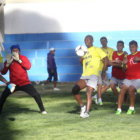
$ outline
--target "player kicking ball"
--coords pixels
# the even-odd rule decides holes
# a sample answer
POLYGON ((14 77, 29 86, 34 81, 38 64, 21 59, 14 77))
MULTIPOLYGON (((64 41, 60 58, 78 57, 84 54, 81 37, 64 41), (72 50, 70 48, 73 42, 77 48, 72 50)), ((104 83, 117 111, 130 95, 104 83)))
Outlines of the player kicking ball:
POLYGON ((126 71, 125 75, 126 77, 124 81, 123 80, 123 84, 118 97, 118 107, 116 113, 118 115, 119 115, 123 112, 122 111, 121 109, 124 98, 124 96, 127 92, 128 91, 130 98, 130 106, 127 112, 127 114, 135 114, 134 103, 135 105, 135 100, 136 96, 135 93, 140 87, 140 52, 136 50, 138 50, 138 45, 136 41, 132 40, 133 41, 129 42, 129 48, 131 53, 132 54, 128 55, 126 59, 124 59, 123 63, 123 67, 126 71))
POLYGON ((108 61, 107 56, 101 49, 93 46, 93 37, 91 35, 87 35, 85 38, 85 43, 87 47, 87 51, 83 57, 80 57, 80 62, 82 63, 83 67, 83 71, 82 75, 80 79, 73 88, 72 91, 73 94, 75 98, 79 105, 80 105, 81 109, 80 117, 83 118, 87 118, 89 117, 89 113, 92 101, 92 93, 96 88, 98 80, 99 72, 99 67, 102 59, 104 62, 104 66, 102 74, 103 79, 104 78, 105 72, 107 65, 108 61), (86 86, 87 103, 86 106, 84 105, 82 101, 79 93, 82 88, 83 90, 86 86))

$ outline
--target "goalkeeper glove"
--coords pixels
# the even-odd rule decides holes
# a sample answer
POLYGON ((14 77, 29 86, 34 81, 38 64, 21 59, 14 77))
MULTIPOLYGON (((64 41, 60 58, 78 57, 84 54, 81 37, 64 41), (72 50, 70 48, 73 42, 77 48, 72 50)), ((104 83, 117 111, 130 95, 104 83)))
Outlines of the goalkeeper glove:
POLYGON ((19 57, 19 54, 16 52, 12 52, 13 56, 11 57, 16 61, 20 63, 22 63, 22 61, 19 57))
POLYGON ((6 67, 9 67, 13 60, 12 56, 9 54, 6 56, 6 62, 7 60, 6 67))

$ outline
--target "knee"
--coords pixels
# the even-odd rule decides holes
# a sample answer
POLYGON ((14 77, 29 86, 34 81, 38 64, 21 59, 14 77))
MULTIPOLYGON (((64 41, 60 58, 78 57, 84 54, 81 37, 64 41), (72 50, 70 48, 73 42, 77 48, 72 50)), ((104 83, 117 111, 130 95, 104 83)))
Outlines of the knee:
POLYGON ((136 90, 134 87, 130 86, 128 90, 128 93, 131 94, 135 94, 136 90))
POLYGON ((74 95, 79 94, 80 88, 78 85, 75 85, 72 89, 73 96, 74 95))

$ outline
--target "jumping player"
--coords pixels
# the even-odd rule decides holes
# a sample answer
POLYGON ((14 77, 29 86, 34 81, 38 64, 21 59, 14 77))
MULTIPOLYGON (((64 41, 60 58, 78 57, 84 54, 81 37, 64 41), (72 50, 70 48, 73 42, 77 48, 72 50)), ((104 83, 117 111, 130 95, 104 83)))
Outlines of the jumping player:
POLYGON ((92 93, 96 88, 98 80, 99 72, 99 68, 101 60, 105 61, 104 62, 104 65, 102 73, 102 75, 103 79, 105 75, 105 71, 107 66, 108 61, 107 56, 101 49, 93 46, 93 37, 91 35, 87 35, 85 38, 85 43, 88 49, 87 48, 87 53, 82 57, 84 58, 80 58, 80 61, 83 65, 83 73, 80 79, 73 88, 72 90, 72 94, 73 92, 75 98, 79 104, 81 108, 81 110, 80 117, 85 118, 89 117, 89 113, 92 101, 92 93), (85 88, 86 86, 87 103, 87 105, 85 106, 82 101, 79 93, 81 89, 85 88))

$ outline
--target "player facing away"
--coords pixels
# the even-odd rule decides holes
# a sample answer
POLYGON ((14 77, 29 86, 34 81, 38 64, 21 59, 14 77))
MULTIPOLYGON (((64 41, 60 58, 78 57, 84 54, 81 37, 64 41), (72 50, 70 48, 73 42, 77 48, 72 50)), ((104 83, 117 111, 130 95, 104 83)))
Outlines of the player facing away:
POLYGON ((105 75, 105 70, 107 66, 108 61, 107 56, 101 49, 93 46, 93 37, 91 35, 87 35, 84 40, 87 47, 87 52, 81 59, 80 57, 80 61, 83 65, 83 71, 82 75, 80 79, 73 88, 72 91, 73 94, 75 98, 79 105, 80 105, 81 109, 80 117, 85 118, 89 117, 89 113, 92 101, 92 93, 96 88, 98 80, 99 72, 100 61, 102 60, 104 61, 104 65, 102 73, 103 78, 105 75), (87 102, 86 107, 83 103, 80 97, 80 90, 85 88, 86 87, 87 102))
POLYGON ((118 41, 117 44, 117 51, 115 51, 113 52, 112 61, 110 61, 110 62, 112 66, 112 76, 110 82, 110 86, 114 94, 117 96, 119 95, 119 93, 117 89, 117 87, 121 88, 123 80, 125 79, 125 73, 123 69, 122 68, 122 63, 124 59, 125 58, 127 57, 127 53, 123 51, 124 46, 124 42, 122 41, 118 41))
MULTIPOLYGON (((2 74, 5 74, 9 71, 10 82, 16 85, 15 90, 12 92, 20 91, 18 90, 23 91, 27 93, 34 98, 39 107, 40 110, 42 114, 46 114, 47 113, 44 108, 41 98, 39 94, 33 86, 29 80, 27 73, 27 69, 28 71, 31 67, 31 64, 27 57, 24 56, 20 54, 20 49, 19 45, 12 45, 11 48, 11 52, 12 54, 10 58, 5 61, 4 65, 4 69, 2 70, 2 74)), ((0 97, 0 114, 2 111, 2 109, 5 102, 8 96, 12 94, 12 93, 7 86, 0 97)))
POLYGON ((123 84, 118 97, 118 107, 116 113, 118 115, 122 113, 122 110, 121 109, 124 98, 124 96, 128 90, 128 92, 130 97, 130 106, 127 112, 127 114, 135 114, 135 110, 134 107, 136 95, 135 94, 138 88, 139 90, 140 86, 140 52, 136 50, 138 50, 138 45, 136 41, 132 40, 133 41, 129 42, 129 47, 131 54, 126 57, 128 58, 124 59, 123 63, 123 67, 126 71, 125 75, 126 77, 124 81, 123 80, 123 84))
MULTIPOLYGON (((107 73, 106 73, 104 81, 101 77, 101 75, 104 64, 102 60, 101 62, 100 69, 100 74, 98 83, 97 94, 95 94, 92 98, 95 103, 101 105, 103 105, 102 99, 101 97, 104 92, 110 87, 110 82, 108 78, 107 73)), ((111 59, 112 61, 112 56, 114 51, 113 49, 107 46, 108 41, 106 37, 101 37, 100 40, 102 47, 101 49, 105 52, 110 62, 111 59)), ((110 66, 108 63, 108 67, 110 66)))

